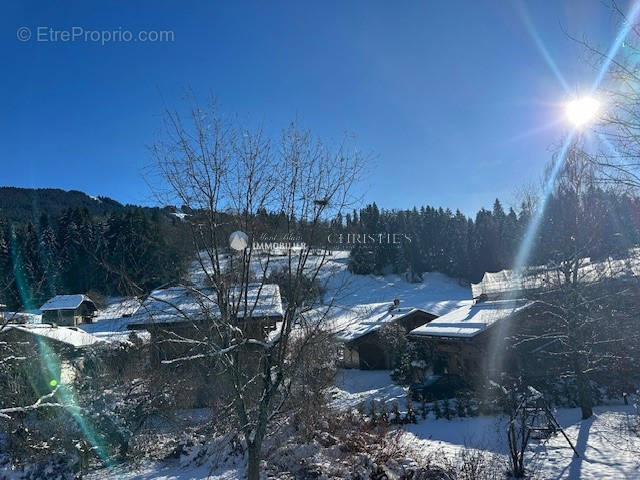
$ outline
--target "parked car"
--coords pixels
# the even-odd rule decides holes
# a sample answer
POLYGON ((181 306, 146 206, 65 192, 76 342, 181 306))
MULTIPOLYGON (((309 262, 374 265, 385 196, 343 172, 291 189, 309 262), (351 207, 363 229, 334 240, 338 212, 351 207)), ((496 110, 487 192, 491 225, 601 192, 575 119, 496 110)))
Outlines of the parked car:
POLYGON ((433 375, 429 377, 421 383, 412 384, 410 387, 411 398, 416 401, 424 400, 429 402, 430 401, 452 398, 458 393, 462 391, 469 391, 471 387, 460 376, 452 374, 444 374, 440 375, 433 375))

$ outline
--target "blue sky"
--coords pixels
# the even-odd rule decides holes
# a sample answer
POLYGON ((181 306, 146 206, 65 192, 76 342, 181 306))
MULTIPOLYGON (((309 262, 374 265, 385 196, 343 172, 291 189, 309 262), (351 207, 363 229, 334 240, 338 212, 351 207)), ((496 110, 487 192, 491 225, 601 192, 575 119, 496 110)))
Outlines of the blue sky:
POLYGON ((568 95, 536 43, 544 45, 573 93, 590 85, 595 75, 581 47, 567 37, 567 32, 606 49, 617 33, 616 20, 599 0, 533 1, 474 1, 356 2, 326 1, 310 2, 89 2, 19 2, 3 6, 1 55, 5 67, 1 76, 0 139, 1 150, 0 185, 76 189, 130 203, 152 202, 142 171, 151 162, 147 149, 159 127, 163 103, 179 106, 185 86, 203 95, 213 91, 224 111, 250 117, 276 131, 295 118, 320 136, 338 141, 346 131, 355 135, 360 148, 376 157, 364 186, 365 199, 389 208, 431 205, 458 208, 469 215, 499 197, 508 205, 516 200, 514 193, 523 185, 538 182, 555 146, 568 128, 562 121, 561 105, 568 95), (66 30, 78 25, 86 30, 172 30, 174 42, 141 43, 35 42, 38 26, 66 30), (26 43, 18 40, 16 31, 25 25, 33 34, 26 43))

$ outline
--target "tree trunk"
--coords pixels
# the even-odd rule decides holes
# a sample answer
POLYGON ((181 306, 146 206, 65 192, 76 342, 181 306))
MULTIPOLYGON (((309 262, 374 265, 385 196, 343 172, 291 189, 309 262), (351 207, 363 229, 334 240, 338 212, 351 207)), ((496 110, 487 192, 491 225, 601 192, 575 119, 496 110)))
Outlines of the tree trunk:
POLYGON ((579 399, 582 415, 582 419, 586 419, 590 418, 593 414, 593 405, 591 387, 589 380, 582 372, 577 372, 577 379, 578 393, 579 399))
POLYGON ((256 437, 252 442, 248 443, 248 461, 246 475, 247 480, 259 480, 260 476, 261 449, 262 443, 262 439, 256 437))

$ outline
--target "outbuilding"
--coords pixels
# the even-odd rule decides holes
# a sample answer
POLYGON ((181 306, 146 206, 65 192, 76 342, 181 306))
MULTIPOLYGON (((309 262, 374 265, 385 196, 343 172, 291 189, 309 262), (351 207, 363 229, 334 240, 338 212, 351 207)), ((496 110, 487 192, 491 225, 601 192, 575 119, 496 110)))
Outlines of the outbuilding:
POLYGON ((93 301, 88 296, 81 294, 76 294, 72 295, 57 295, 46 302, 39 308, 42 312, 42 323, 55 324, 59 326, 69 326, 74 327, 83 323, 91 323, 97 308, 93 301))

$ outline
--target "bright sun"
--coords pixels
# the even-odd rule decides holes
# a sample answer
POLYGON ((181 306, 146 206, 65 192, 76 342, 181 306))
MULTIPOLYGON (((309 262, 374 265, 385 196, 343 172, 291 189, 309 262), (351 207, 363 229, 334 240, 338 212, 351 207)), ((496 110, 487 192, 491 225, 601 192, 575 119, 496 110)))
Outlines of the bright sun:
POLYGON ((592 97, 581 97, 567 103, 566 108, 566 113, 567 117, 572 124, 577 127, 580 127, 594 120, 600 108, 600 102, 592 97))

